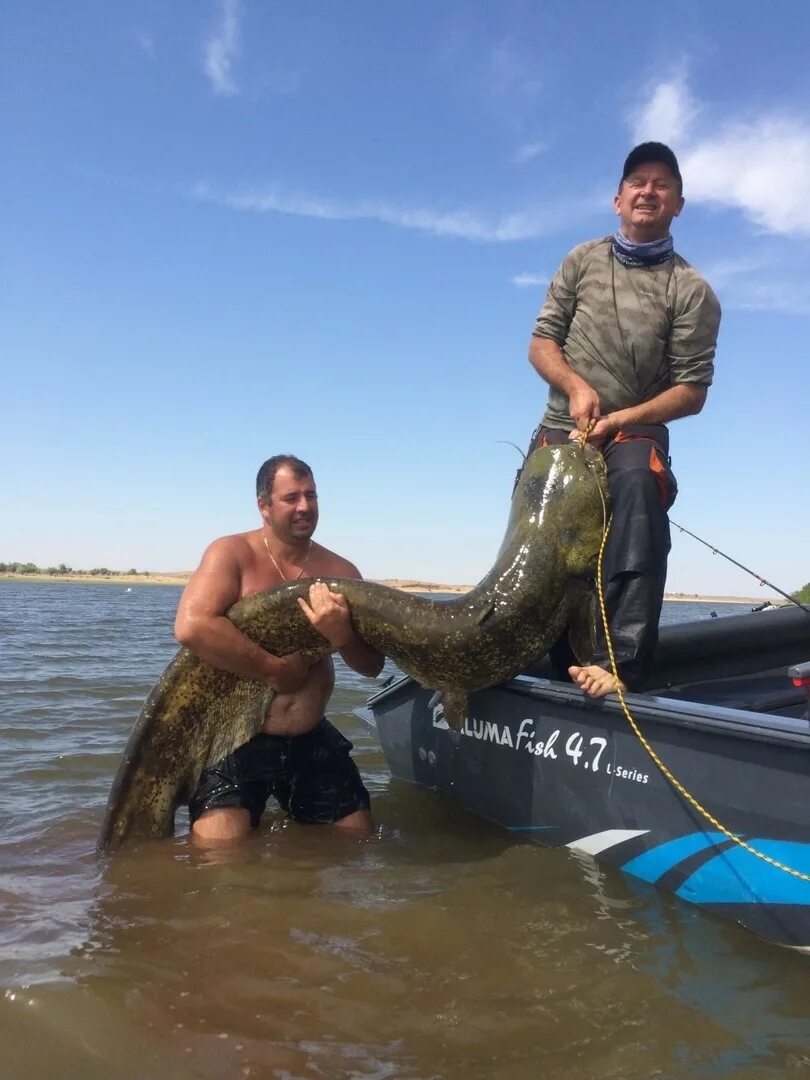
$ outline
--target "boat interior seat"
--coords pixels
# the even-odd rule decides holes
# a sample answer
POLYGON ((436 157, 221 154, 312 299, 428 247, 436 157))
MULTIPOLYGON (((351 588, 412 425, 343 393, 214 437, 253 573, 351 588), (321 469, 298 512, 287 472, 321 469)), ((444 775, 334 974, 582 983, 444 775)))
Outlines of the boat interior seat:
MULTIPOLYGON (((661 627, 654 669, 642 689, 645 693, 711 705, 798 717, 804 716, 808 708, 807 691, 793 685, 787 673, 788 666, 810 660, 810 621, 808 610, 797 606, 790 606, 767 612, 754 612, 661 627)), ((546 657, 527 668, 525 674, 554 679, 561 677, 546 657)))
POLYGON ((807 708, 807 696, 804 690, 794 686, 788 678, 784 667, 768 672, 762 672, 734 678, 725 678, 696 682, 687 682, 655 691, 657 696, 717 706, 779 715, 802 716, 807 708))

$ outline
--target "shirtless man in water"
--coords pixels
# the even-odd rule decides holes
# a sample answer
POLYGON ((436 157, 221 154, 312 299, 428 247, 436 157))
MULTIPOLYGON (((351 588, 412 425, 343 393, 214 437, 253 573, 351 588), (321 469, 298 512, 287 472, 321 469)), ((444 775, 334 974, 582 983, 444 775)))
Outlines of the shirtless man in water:
MULTIPOLYGON (((175 622, 176 639, 207 663, 248 678, 262 680, 276 691, 261 733, 204 772, 189 807, 194 838, 203 841, 230 841, 242 838, 257 824, 272 793, 295 821, 332 824, 366 834, 372 826, 369 795, 349 754, 353 746, 323 716, 335 683, 331 656, 314 661, 298 653, 276 657, 249 640, 224 614, 237 600, 287 582, 316 577, 362 577, 353 564, 311 540, 318 521, 317 491, 310 467, 291 455, 278 455, 263 463, 257 477, 257 503, 263 522, 259 529, 217 539, 206 550, 181 599, 175 622)), ((346 600, 321 581, 310 585, 308 601, 298 600, 304 614, 352 669, 371 678, 378 675, 385 659, 355 634, 346 600)))

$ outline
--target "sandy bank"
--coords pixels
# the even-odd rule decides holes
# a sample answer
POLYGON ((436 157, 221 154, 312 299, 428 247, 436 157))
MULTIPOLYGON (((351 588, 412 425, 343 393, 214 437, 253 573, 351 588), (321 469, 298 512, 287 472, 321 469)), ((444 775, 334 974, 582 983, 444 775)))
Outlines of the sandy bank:
POLYGON ((448 585, 409 579, 374 579, 377 583, 407 592, 456 594, 461 595, 470 591, 474 586, 466 585, 448 585))
POLYGON ((164 573, 154 573, 133 575, 124 573, 112 575, 96 575, 77 573, 62 575, 32 574, 18 574, 0 573, 0 581, 17 581, 33 583, 90 583, 117 584, 126 586, 141 585, 185 585, 190 577, 190 572, 164 573))
MULTIPOLYGON (((181 572, 157 572, 146 574, 135 574, 95 575, 76 573, 61 575, 0 573, 0 581, 18 581, 34 583, 97 583, 119 585, 127 587, 146 585, 164 585, 185 586, 192 571, 181 572)), ((759 596, 755 597, 706 595, 678 593, 667 593, 664 600, 678 602, 694 602, 720 604, 729 603, 757 606, 767 601, 778 606, 788 602, 779 597, 759 596)), ((450 585, 411 579, 373 579, 381 584, 407 592, 431 593, 462 595, 472 590, 472 585, 450 585)))
POLYGON ((789 602, 778 596, 765 596, 761 595, 756 597, 734 596, 722 596, 678 593, 671 594, 667 593, 664 598, 667 601, 678 602, 723 603, 743 604, 757 606, 767 602, 775 606, 785 605, 789 602))

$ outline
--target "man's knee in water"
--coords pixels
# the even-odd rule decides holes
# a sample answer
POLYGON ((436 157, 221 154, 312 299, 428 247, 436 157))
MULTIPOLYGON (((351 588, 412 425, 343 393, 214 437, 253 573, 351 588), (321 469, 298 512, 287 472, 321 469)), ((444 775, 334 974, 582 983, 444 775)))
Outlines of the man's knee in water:
POLYGON ((250 812, 246 809, 239 807, 228 807, 205 811, 194 821, 191 831, 192 838, 196 841, 204 843, 235 842, 243 839, 249 835, 252 830, 250 812))
POLYGON ((373 820, 370 809, 362 808, 334 822, 333 827, 337 828, 349 834, 361 837, 369 836, 373 830, 373 820))

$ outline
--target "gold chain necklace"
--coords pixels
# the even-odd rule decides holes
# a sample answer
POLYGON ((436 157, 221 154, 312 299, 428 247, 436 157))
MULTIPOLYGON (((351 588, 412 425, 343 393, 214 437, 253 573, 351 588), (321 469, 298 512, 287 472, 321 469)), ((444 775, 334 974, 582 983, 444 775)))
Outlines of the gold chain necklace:
POLYGON ((300 568, 297 575, 292 579, 288 579, 274 557, 266 536, 262 535, 265 548, 270 559, 281 577, 283 582, 287 583, 289 581, 295 582, 300 579, 310 556, 312 544, 312 540, 310 539, 306 555, 300 568))

